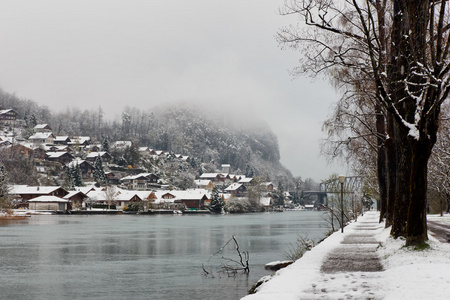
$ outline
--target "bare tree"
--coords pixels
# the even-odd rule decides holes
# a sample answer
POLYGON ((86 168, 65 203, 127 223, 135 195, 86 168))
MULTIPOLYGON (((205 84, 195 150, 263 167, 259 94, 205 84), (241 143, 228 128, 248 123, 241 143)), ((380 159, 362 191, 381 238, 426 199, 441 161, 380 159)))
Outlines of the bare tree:
POLYGON ((115 204, 115 200, 117 199, 117 192, 115 186, 113 186, 109 185, 105 187, 104 193, 106 202, 107 202, 108 208, 109 210, 111 207, 111 205, 115 204))
POLYGON ((448 1, 348 0, 340 1, 318 0, 294 0, 286 2, 283 14, 297 14, 307 25, 305 30, 293 26, 282 29, 278 36, 279 42, 288 47, 305 50, 301 67, 293 70, 298 73, 326 73, 345 86, 354 89, 356 80, 366 80, 372 83, 377 102, 393 121, 387 131, 389 140, 393 143, 396 150, 395 165, 395 175, 388 169, 388 175, 396 177, 392 233, 394 236, 405 235, 407 245, 419 244, 427 240, 426 219, 427 175, 427 164, 436 140, 440 107, 450 91, 449 62, 448 1))

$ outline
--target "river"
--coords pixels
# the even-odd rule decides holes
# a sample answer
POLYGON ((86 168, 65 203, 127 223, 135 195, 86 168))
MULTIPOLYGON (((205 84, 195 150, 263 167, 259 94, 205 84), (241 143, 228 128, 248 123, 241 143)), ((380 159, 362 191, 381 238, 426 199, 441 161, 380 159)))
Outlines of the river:
MULTIPOLYGON (((25 220, 0 223, 0 299, 196 299, 238 299, 246 295, 247 291, 260 277, 271 273, 263 269, 266 263, 278 260, 284 260, 299 235, 318 240, 324 237, 328 229, 321 212, 311 211, 286 211, 288 212, 229 215, 101 215, 90 216, 70 215, 47 215, 33 216, 25 220), (223 261, 219 255, 209 260, 232 236, 236 237, 241 251, 249 251, 250 273, 245 275, 228 276, 218 271, 223 261), (215 276, 205 276, 201 265, 215 276)), ((235 248, 227 246, 223 255, 230 258, 237 258, 235 248)))

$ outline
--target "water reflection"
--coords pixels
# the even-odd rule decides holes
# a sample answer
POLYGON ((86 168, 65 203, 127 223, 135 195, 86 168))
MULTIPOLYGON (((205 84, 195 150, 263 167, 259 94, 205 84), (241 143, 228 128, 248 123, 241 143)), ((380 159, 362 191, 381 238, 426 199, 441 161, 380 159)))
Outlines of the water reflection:
MULTIPOLYGON (((223 299, 236 299, 242 297, 255 281, 266 274, 263 265, 269 261, 285 259, 283 255, 289 244, 295 243, 298 234, 308 233, 309 238, 321 239, 327 231, 326 223, 318 212, 284 212, 286 213, 219 216, 35 216, 23 221, 8 224, 0 227, 0 280, 2 287, 2 299, 62 299, 85 298, 112 299, 137 298, 150 299, 211 299, 218 294, 223 294, 223 299), (242 250, 250 252, 251 273, 247 276, 240 276, 235 278, 219 277, 212 279, 203 277, 202 264, 234 235, 237 239, 242 250)), ((232 248, 225 255, 234 255, 232 248)))

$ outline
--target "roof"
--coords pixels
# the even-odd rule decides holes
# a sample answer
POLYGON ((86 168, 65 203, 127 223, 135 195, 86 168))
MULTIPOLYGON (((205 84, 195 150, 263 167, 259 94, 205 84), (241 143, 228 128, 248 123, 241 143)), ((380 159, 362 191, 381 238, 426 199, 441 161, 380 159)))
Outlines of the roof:
POLYGON ((264 206, 270 206, 271 200, 271 198, 269 197, 261 197, 260 200, 260 204, 264 206))
POLYGON ((254 179, 250 177, 247 178, 246 176, 245 178, 241 178, 239 181, 239 183, 249 183, 254 179))
POLYGON ((105 154, 109 155, 106 151, 103 151, 99 152, 91 152, 85 157, 88 158, 96 158, 97 156, 101 156, 101 157, 105 155, 105 154))
POLYGON ((79 137, 75 137, 71 138, 71 144, 77 144, 75 143, 84 144, 86 142, 88 142, 92 139, 88 136, 77 136, 79 137))
POLYGON ((76 158, 76 159, 67 164, 70 167, 76 167, 77 165, 79 166, 84 163, 89 165, 93 168, 94 168, 91 163, 85 160, 79 159, 81 158, 76 158))
POLYGON ((38 124, 33 128, 36 129, 51 129, 51 127, 47 124, 38 124))
POLYGON ((132 142, 130 141, 117 141, 113 143, 113 147, 120 147, 118 148, 125 147, 130 147, 132 146, 132 142))
POLYGON ((5 114, 12 111, 12 112, 16 112, 12 109, 7 109, 5 110, 0 110, 0 115, 3 114, 5 114))
POLYGON ((210 184, 212 181, 208 179, 209 180, 203 179, 199 179, 194 181, 196 185, 201 185, 205 186, 210 184))
POLYGON ((16 186, 12 186, 10 191, 8 192, 11 194, 37 194, 35 195, 42 194, 49 194, 61 188, 61 186, 36 186, 18 185, 14 185, 16 186))
POLYGON ((140 173, 136 175, 134 175, 126 176, 120 179, 121 181, 130 180, 134 180, 142 177, 146 177, 147 179, 147 177, 152 175, 159 178, 159 177, 152 173, 140 173))
POLYGON ((72 157, 74 156, 67 152, 46 152, 46 155, 50 158, 57 158, 61 157, 65 155, 68 155, 72 157))
POLYGON ((232 184, 224 190, 227 191, 234 191, 238 189, 242 186, 243 186, 242 184, 238 183, 234 183, 232 184))
POLYGON ((53 136, 54 135, 50 132, 38 132, 28 138, 32 140, 35 139, 46 139, 53 136))
POLYGON ((68 203, 69 201, 70 200, 60 198, 55 196, 40 196, 33 199, 28 200, 28 202, 45 202, 62 203, 68 203))
POLYGON ((69 136, 56 136, 54 140, 57 141, 65 141, 69 139, 70 140, 69 136))
POLYGON ((81 194, 82 197, 86 197, 88 196, 84 193, 80 191, 69 191, 69 194, 68 194, 62 198, 67 199, 69 199, 77 195, 77 194, 81 194))
POLYGON ((218 176, 222 176, 222 174, 220 173, 202 173, 204 174, 200 175, 200 178, 214 178, 218 176))

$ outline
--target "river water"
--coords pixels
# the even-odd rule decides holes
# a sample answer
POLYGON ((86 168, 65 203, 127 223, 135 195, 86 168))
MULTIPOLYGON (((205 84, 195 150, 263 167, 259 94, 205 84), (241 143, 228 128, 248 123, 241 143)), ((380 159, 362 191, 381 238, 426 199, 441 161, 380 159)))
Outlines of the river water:
POLYGON ((267 262, 286 259, 286 252, 290 252, 299 235, 318 240, 324 237, 328 229, 321 212, 309 211, 288 211, 290 212, 231 215, 111 215, 104 216, 52 215, 33 216, 22 221, 11 221, 0 223, 0 299, 219 299, 238 299, 246 295, 248 289, 261 277, 271 273, 263 269, 267 262), (224 262, 220 257, 237 258, 234 247, 227 246, 221 255, 213 256, 232 236, 236 237, 241 251, 249 251, 250 274, 231 276, 218 271, 224 262), (214 276, 205 276, 201 265, 214 276))

